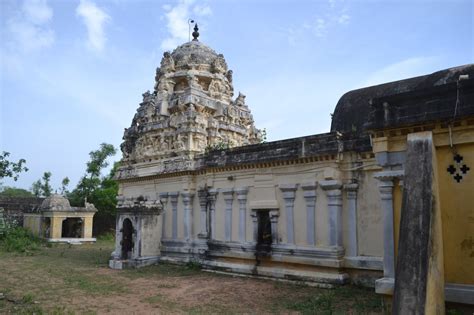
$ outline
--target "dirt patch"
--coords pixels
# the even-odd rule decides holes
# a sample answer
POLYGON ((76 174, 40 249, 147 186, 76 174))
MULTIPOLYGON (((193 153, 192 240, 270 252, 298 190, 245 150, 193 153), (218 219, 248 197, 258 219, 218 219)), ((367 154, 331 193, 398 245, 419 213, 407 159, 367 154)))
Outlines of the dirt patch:
POLYGON ((0 254, 0 292, 15 303, 6 299, 0 300, 0 313, 44 313, 67 314, 71 312, 95 314, 151 314, 170 313, 174 314, 189 313, 199 314, 220 313, 314 313, 329 314, 335 311, 339 313, 371 313, 378 314, 382 312, 381 299, 371 291, 349 287, 342 290, 327 290, 272 281, 230 276, 204 272, 191 267, 161 264, 140 269, 118 271, 107 268, 107 261, 114 242, 100 242, 94 245, 69 247, 60 245, 52 248, 45 248, 31 256, 26 257, 10 254, 0 254))

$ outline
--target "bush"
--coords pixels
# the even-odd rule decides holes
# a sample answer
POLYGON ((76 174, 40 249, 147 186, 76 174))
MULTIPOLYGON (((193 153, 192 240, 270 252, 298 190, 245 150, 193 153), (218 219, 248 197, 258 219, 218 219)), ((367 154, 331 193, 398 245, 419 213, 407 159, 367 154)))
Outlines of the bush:
POLYGON ((29 253, 40 248, 42 241, 41 239, 32 235, 30 231, 24 228, 20 227, 15 227, 13 228, 8 228, 3 236, 0 237, 0 249, 4 251, 9 252, 29 253))

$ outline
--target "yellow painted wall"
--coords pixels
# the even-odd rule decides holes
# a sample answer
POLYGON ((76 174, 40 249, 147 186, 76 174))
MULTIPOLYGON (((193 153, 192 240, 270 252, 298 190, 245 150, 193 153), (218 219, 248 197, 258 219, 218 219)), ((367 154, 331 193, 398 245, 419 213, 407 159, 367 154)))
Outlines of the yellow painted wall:
POLYGON ((66 218, 60 217, 51 217, 51 227, 50 238, 57 239, 57 238, 61 238, 62 230, 62 221, 66 218))
POLYGON ((85 217, 84 219, 84 223, 83 230, 84 228, 84 233, 83 237, 86 238, 92 238, 93 222, 93 218, 92 216, 90 217, 85 217))
MULTIPOLYGON (((315 162, 302 164, 276 165, 261 168, 239 169, 202 174, 168 177, 132 182, 120 182, 120 192, 127 198, 135 198, 142 194, 151 200, 156 200, 161 192, 181 192, 185 189, 191 189, 195 194, 192 213, 192 234, 195 238, 200 231, 200 210, 198 194, 198 189, 205 186, 218 189, 248 187, 246 211, 246 241, 253 241, 253 232, 252 209, 279 208, 278 231, 279 242, 286 243, 288 238, 285 203, 279 186, 287 184, 298 184, 295 197, 294 210, 294 237, 296 246, 307 246, 306 222, 307 218, 306 204, 303 194, 302 184, 325 180, 325 176, 329 173, 333 173, 343 183, 347 183, 354 175, 351 171, 341 172, 334 171, 339 167, 343 169, 351 169, 353 156, 346 156, 339 166, 333 161, 315 162), (229 180, 230 175, 233 179, 229 180)), ((359 189, 357 200, 357 212, 360 255, 381 257, 383 253, 383 228, 377 182, 373 177, 373 173, 378 170, 363 171, 358 169, 359 189)), ((317 195, 315 211, 316 247, 328 247, 328 212, 326 192, 319 185, 316 190, 317 195)), ((225 203, 222 193, 218 192, 216 203, 216 240, 225 240, 225 203)), ((239 204, 235 193, 232 210, 232 241, 238 241, 239 223, 239 204)), ((164 206, 165 214, 165 238, 170 239, 172 235, 172 209, 169 197, 167 202, 164 206)), ((184 206, 181 194, 178 198, 178 239, 184 239, 184 206)), ((342 213, 345 228, 347 220, 347 210, 346 191, 342 190, 344 206, 342 213)), ((372 166, 376 162, 372 160, 364 162, 372 166)), ((347 237, 343 242, 348 243, 347 237)))
POLYGON ((28 214, 30 215, 25 215, 23 221, 23 226, 28 229, 33 233, 33 235, 40 237, 42 236, 41 225, 41 215, 36 215, 28 214))
POLYGON ((454 164, 452 151, 449 146, 444 146, 436 148, 438 164, 438 176, 440 185, 439 190, 442 216, 445 277, 446 282, 465 284, 474 284, 474 177, 474 143, 456 146, 458 153, 464 157, 463 163, 469 166, 470 170, 458 184, 447 171, 449 165, 454 164))

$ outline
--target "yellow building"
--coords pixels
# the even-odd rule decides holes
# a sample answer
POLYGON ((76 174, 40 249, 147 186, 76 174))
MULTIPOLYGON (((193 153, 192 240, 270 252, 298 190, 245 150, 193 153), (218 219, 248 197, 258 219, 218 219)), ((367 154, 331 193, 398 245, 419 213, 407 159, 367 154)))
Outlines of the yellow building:
POLYGON ((259 276, 310 281, 322 286, 330 286, 351 282, 375 287, 377 292, 389 295, 393 292, 402 193, 406 156, 405 147, 408 135, 421 131, 430 131, 435 142, 443 229, 447 300, 465 303, 474 301, 472 228, 473 204, 469 196, 474 189, 470 168, 474 164, 473 91, 474 65, 448 69, 424 76, 351 91, 342 96, 334 112, 331 131, 327 133, 260 144, 261 132, 255 128, 250 110, 241 92, 235 99, 232 75, 223 56, 200 42, 197 37, 193 40, 165 53, 156 74, 154 92, 146 92, 130 127, 126 129, 122 146, 123 158, 116 177, 119 183, 116 247, 109 263, 111 268, 136 267, 163 261, 178 262, 196 261, 208 269, 259 276), (468 76, 464 82, 457 81, 468 76))
POLYGON ((93 217, 97 210, 94 205, 86 202, 86 207, 71 207, 69 201, 64 197, 58 194, 54 194, 44 199, 40 207, 37 211, 23 214, 23 226, 31 231, 36 235, 44 238, 51 242, 94 242, 97 240, 92 237, 93 217))

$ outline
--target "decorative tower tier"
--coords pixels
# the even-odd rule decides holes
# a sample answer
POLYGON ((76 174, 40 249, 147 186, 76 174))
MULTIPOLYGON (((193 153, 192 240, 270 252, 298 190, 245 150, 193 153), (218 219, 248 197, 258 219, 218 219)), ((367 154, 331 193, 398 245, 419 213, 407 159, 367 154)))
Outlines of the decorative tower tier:
POLYGON ((261 132, 255 128, 253 118, 242 93, 233 99, 234 91, 232 81, 232 70, 229 70, 223 55, 216 52, 197 40, 198 34, 196 28, 193 40, 178 47, 171 53, 165 51, 160 66, 156 71, 154 91, 145 93, 129 128, 125 129, 123 140, 121 147, 123 154, 122 165, 117 176, 122 178, 151 175, 160 173, 194 169, 194 155, 202 153, 207 149, 240 146, 261 142, 261 132))

